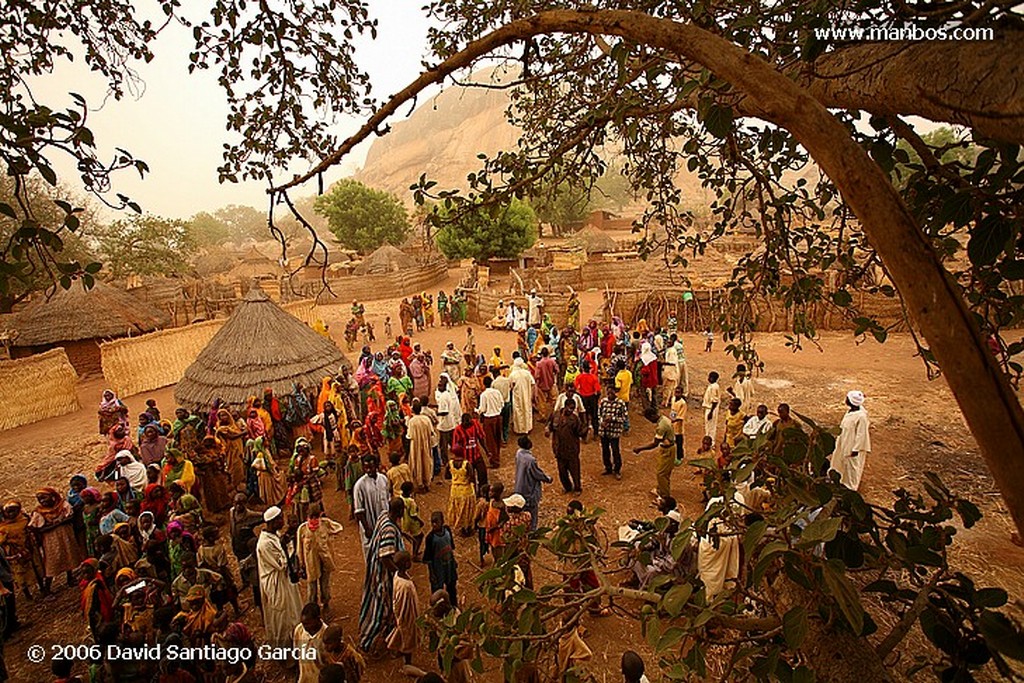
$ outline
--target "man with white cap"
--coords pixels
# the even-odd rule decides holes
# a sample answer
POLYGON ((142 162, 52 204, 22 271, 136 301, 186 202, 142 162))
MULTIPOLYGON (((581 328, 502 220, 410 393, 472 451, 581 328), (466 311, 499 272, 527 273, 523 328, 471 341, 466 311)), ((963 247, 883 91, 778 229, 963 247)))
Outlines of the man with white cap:
POLYGON ((544 300, 537 293, 537 289, 532 289, 527 297, 528 303, 528 325, 538 325, 542 323, 543 315, 544 300))
POLYGON ((851 489, 858 490, 864 469, 866 456, 871 450, 869 429, 870 425, 867 413, 863 406, 865 399, 863 392, 856 390, 847 392, 846 401, 848 411, 841 421, 841 433, 837 439, 835 449, 831 457, 831 469, 839 473, 841 483, 851 489))
POLYGON ((267 643, 273 647, 291 647, 293 632, 301 617, 302 601, 298 585, 291 582, 288 572, 288 561, 279 533, 284 525, 284 517, 279 507, 271 506, 262 514, 265 524, 257 543, 256 554, 267 643))

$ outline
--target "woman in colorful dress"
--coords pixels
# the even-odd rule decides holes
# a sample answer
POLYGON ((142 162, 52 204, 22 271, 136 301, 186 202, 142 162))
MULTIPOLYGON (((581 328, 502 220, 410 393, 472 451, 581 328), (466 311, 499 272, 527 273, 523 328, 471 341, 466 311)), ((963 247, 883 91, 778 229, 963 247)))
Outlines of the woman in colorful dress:
POLYGON ((37 506, 30 517, 29 525, 42 552, 44 575, 42 591, 45 595, 51 592, 53 579, 64 572, 69 586, 73 584, 72 572, 85 559, 83 550, 76 540, 73 526, 74 512, 70 504, 53 487, 45 487, 36 492, 37 506))

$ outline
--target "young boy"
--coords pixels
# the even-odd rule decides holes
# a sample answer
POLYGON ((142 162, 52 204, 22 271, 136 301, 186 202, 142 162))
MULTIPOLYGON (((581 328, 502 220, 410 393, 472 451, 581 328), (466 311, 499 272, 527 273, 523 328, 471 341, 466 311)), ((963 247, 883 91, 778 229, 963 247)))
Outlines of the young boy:
POLYGON ((320 607, 314 601, 305 605, 301 612, 300 622, 295 628, 293 634, 293 645, 297 650, 301 648, 305 651, 315 650, 316 656, 304 656, 299 659, 299 683, 318 680, 320 671, 323 661, 323 640, 326 628, 322 620, 320 607))
POLYGON ((705 331, 703 336, 705 337, 705 353, 711 353, 715 336, 710 327, 707 327, 705 331))
POLYGON ((341 624, 331 624, 325 631, 323 638, 323 647, 321 654, 326 665, 339 665, 344 671, 346 683, 360 683, 365 665, 365 661, 361 654, 349 643, 345 642, 341 624))
POLYGON ((630 429, 628 407, 630 400, 630 393, 633 380, 633 374, 626 367, 626 362, 621 359, 616 362, 616 373, 614 377, 614 386, 619 399, 625 402, 627 406, 626 418, 623 430, 623 434, 627 434, 630 429))
POLYGON ((413 497, 414 485, 412 481, 406 481, 401 486, 401 497, 404 503, 404 512, 401 526, 403 535, 408 536, 413 542, 413 558, 419 558, 421 545, 423 541, 423 523, 418 514, 418 507, 413 497))
POLYGON ((393 338, 392 324, 390 316, 386 316, 384 323, 384 338, 389 339, 393 338))
POLYGON ((402 656, 406 665, 412 665, 412 656, 418 645, 418 628, 416 622, 419 616, 418 601, 415 585, 409 575, 409 571, 412 565, 412 556, 405 550, 396 553, 393 557, 397 570, 393 580, 393 610, 396 626, 388 638, 387 647, 402 656))
POLYGON ((390 466, 386 472, 392 497, 398 495, 403 489, 404 482, 412 482, 412 475, 410 465, 406 462, 402 462, 402 453, 397 451, 390 453, 389 458, 390 466))
POLYGON ((743 431, 744 417, 740 410, 742 403, 741 399, 737 398, 731 398, 728 404, 728 412, 726 416, 725 432, 723 441, 731 447, 735 446, 743 437, 743 431))
POLYGON ((484 563, 488 549, 486 537, 486 519, 488 511, 490 507, 490 486, 486 484, 480 486, 474 516, 474 521, 478 537, 480 566, 482 567, 484 563))
POLYGON ((702 406, 704 413, 704 430, 705 436, 709 436, 714 441, 717 433, 718 421, 720 411, 718 410, 721 399, 721 391, 718 383, 719 375, 717 372, 710 372, 708 376, 708 385, 703 396, 702 402, 702 406))
POLYGON ((634 651, 628 650, 623 653, 621 660, 621 672, 623 676, 624 683, 648 683, 648 679, 645 675, 645 666, 641 657, 634 651))
POLYGON ((490 483, 490 502, 485 521, 485 532, 487 544, 496 563, 500 560, 504 546, 501 533, 502 526, 508 520, 503 501, 504 486, 501 482, 490 483))
POLYGON ((454 536, 451 529, 446 525, 443 513, 439 511, 434 511, 431 516, 431 532, 427 535, 424 548, 423 561, 428 564, 431 588, 432 592, 443 588, 447 591, 452 604, 457 606, 457 562, 455 557, 454 536))
POLYGON ((684 457, 684 450, 685 418, 687 410, 687 404, 684 387, 677 386, 674 393, 674 397, 671 404, 669 416, 672 422, 673 432, 675 436, 676 454, 676 466, 680 465, 683 461, 684 457))

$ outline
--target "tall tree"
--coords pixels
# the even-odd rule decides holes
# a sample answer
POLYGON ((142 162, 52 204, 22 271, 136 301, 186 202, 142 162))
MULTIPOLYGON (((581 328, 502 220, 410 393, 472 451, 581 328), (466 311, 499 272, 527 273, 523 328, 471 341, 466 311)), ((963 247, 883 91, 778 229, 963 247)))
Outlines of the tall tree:
POLYGON ((327 218, 329 228, 343 246, 365 254, 385 244, 398 245, 404 241, 410 229, 407 211, 398 198, 389 193, 371 188, 355 180, 344 179, 331 186, 327 193, 317 198, 314 205, 317 212, 327 218))
POLYGON ((469 258, 484 261, 490 258, 514 258, 534 244, 538 235, 537 216, 529 204, 519 200, 513 200, 506 205, 493 205, 474 210, 458 211, 449 216, 441 209, 431 215, 440 225, 435 237, 439 248, 448 259, 469 258))
POLYGON ((159 217, 148 214, 143 214, 125 219, 119 219, 97 231, 96 240, 98 250, 102 255, 109 271, 116 278, 128 275, 179 275, 187 272, 191 258, 197 248, 187 221, 159 217))
POLYGON ((87 287, 92 287, 93 276, 102 268, 87 245, 87 239, 96 226, 96 214, 90 203, 60 188, 55 188, 37 177, 27 178, 16 197, 15 182, 11 177, 0 176, 0 244, 8 246, 7 256, 0 263, 0 313, 9 313, 15 305, 34 293, 79 280, 87 287), (26 231, 36 231, 41 249, 24 244, 19 247, 19 236, 26 231), (27 224, 12 211, 3 210, 18 205, 19 200, 23 202, 31 218, 27 224))

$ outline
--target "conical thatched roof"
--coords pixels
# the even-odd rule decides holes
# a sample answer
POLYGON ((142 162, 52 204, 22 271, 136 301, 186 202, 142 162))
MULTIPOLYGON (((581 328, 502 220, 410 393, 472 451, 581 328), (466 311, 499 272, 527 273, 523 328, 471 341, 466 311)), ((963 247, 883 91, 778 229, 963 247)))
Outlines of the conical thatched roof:
POLYGON ((252 287, 227 321, 188 368, 175 389, 175 398, 180 405, 191 408, 208 406, 217 396, 232 405, 243 405, 249 396, 262 394, 264 387, 272 388, 277 395, 291 393, 295 381, 307 387, 318 385, 324 376, 334 376, 345 359, 337 346, 273 303, 260 288, 252 287))
POLYGON ((362 275, 384 273, 401 270, 415 265, 414 259, 396 247, 385 244, 367 256, 354 270, 355 275, 362 275))
POLYGON ((282 273, 282 268, 277 262, 267 257, 253 246, 242 256, 242 262, 232 268, 223 276, 229 280, 250 280, 254 278, 277 277, 282 273))
POLYGON ((620 250, 618 243, 610 236, 606 233, 592 226, 587 226, 570 237, 569 243, 571 246, 583 248, 588 254, 599 253, 614 252, 620 250))
POLYGON ((77 282, 68 290, 59 288, 48 300, 44 299, 13 315, 6 325, 18 331, 15 345, 20 346, 35 346, 97 338, 116 338, 149 332, 168 325, 168 318, 163 312, 136 296, 106 283, 97 282, 87 291, 77 282))

